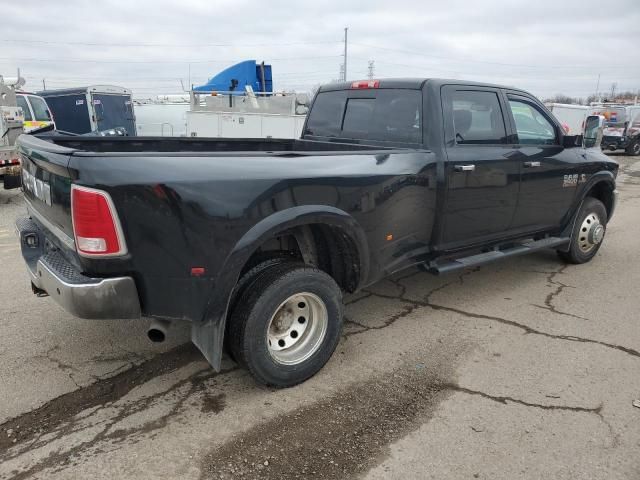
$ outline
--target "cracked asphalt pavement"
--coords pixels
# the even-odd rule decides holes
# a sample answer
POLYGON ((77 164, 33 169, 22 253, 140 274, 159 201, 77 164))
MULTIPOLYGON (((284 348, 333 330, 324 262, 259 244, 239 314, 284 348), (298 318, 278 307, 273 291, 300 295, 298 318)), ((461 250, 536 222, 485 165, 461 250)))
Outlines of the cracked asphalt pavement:
POLYGON ((599 254, 586 266, 565 266, 553 252, 542 252, 438 278, 410 269, 347 299, 345 332, 333 358, 318 375, 294 389, 274 390, 257 387, 246 372, 225 359, 222 373, 213 373, 190 342, 187 324, 174 329, 169 341, 159 347, 145 340, 146 321, 84 321, 69 316, 50 299, 33 296, 13 231, 14 218, 25 213, 20 191, 0 191, 0 479, 46 478, 147 479, 271 478, 458 479, 640 479, 640 409, 632 405, 640 396, 640 253, 640 158, 620 155, 619 204, 599 254))

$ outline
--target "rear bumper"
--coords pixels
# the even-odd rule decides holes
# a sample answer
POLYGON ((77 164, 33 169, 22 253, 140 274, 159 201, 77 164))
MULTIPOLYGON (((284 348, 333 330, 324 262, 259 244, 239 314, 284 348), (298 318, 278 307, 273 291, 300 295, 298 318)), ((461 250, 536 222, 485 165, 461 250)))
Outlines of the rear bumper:
POLYGON ((15 224, 19 234, 22 254, 27 266, 35 293, 49 295, 68 312, 79 318, 92 319, 139 318, 141 314, 138 292, 133 278, 129 277, 94 278, 83 275, 56 250, 45 252, 46 239, 43 232, 34 221, 28 218, 19 218, 15 224))

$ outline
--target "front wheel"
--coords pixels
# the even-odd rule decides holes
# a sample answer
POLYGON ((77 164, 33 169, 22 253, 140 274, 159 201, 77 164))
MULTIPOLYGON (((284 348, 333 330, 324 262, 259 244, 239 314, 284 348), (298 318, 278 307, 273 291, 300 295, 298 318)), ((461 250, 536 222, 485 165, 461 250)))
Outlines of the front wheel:
POLYGON ((251 286, 239 299, 229 321, 229 344, 235 359, 246 367, 259 383, 277 387, 289 387, 308 379, 320 370, 330 358, 339 341, 343 318, 342 293, 335 281, 325 272, 296 263, 276 265, 260 273, 251 286))
POLYGON ((576 220, 572 234, 570 247, 567 252, 558 252, 562 259, 569 263, 578 264, 586 263, 592 259, 600 248, 606 232, 607 216, 607 211, 601 201, 591 197, 587 197, 584 201, 576 220))
POLYGON ((629 155, 633 155, 637 156, 640 155, 640 138, 636 138, 626 149, 626 153, 629 155))

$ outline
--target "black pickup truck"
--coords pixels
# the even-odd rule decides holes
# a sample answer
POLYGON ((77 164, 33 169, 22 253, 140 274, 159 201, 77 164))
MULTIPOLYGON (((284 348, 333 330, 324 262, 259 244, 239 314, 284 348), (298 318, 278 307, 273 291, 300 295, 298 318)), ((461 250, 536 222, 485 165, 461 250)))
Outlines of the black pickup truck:
POLYGON ((327 362, 339 341, 343 314, 342 293, 356 291, 406 267, 417 266, 439 274, 545 248, 556 249, 565 262, 588 262, 600 247, 615 206, 617 165, 598 149, 598 116, 583 138, 564 136, 562 127, 534 96, 510 87, 436 79, 391 79, 322 86, 316 95, 300 140, 254 139, 48 137, 21 136, 18 142, 23 164, 23 183, 29 216, 18 220, 22 251, 36 294, 47 294, 75 316, 92 319, 153 317, 149 338, 161 342, 172 322, 191 321, 192 339, 215 369, 219 369, 223 350, 249 370, 259 383, 288 387, 309 378, 327 362))

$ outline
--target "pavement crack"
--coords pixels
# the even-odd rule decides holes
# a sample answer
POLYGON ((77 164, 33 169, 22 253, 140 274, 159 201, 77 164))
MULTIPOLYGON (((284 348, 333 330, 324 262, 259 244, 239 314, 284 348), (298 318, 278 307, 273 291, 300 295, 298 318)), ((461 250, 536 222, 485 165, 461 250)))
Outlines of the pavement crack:
POLYGON ((530 304, 535 307, 547 310, 555 314, 566 316, 582 320, 589 321, 589 319, 575 314, 558 309, 554 304, 554 300, 567 288, 577 288, 575 287, 556 280, 556 276, 563 274, 565 270, 570 265, 564 265, 559 270, 550 272, 545 272, 547 276, 547 280, 549 284, 555 286, 555 289, 547 295, 544 301, 544 305, 530 304))
POLYGON ((603 408, 602 404, 596 407, 587 407, 545 404, 534 403, 508 396, 498 396, 489 394, 478 390, 474 390, 455 384, 443 384, 442 388, 471 395, 483 397, 492 401, 506 405, 510 403, 518 404, 528 407, 537 408, 545 410, 559 410, 595 414, 600 416, 603 408))
POLYGON ((14 430, 15 435, 12 439, 0 434, 0 462, 9 460, 8 450, 17 448, 20 452, 13 456, 23 453, 29 449, 41 447, 41 442, 32 442, 33 439, 44 434, 54 434, 52 439, 47 436, 47 443, 73 431, 76 422, 74 417, 84 411, 97 407, 97 411, 127 395, 132 389, 158 376, 174 371, 200 359, 199 351, 190 342, 158 355, 134 367, 108 378, 99 379, 92 383, 52 399, 37 408, 7 420, 0 425, 0 431, 14 430))
POLYGON ((400 319, 405 317, 423 305, 408 305, 403 307, 401 311, 395 313, 389 317, 380 325, 376 325, 368 326, 354 320, 349 319, 345 317, 344 323, 356 325, 360 330, 345 332, 343 335, 345 338, 372 330, 382 330, 392 325, 400 319))
POLYGON ((620 351, 629 355, 640 358, 640 351, 627 347, 597 340, 570 335, 561 335, 548 333, 511 320, 500 317, 475 313, 466 311, 456 308, 437 304, 429 303, 428 305, 435 310, 449 311, 470 318, 493 321, 514 327, 523 330, 525 334, 529 334, 538 335, 553 339, 583 343, 588 343, 595 344, 620 351))
MULTIPOLYGON (((67 465, 78 460, 81 454, 91 449, 101 442, 108 442, 111 447, 122 443, 127 440, 136 442, 135 438, 140 436, 165 427, 170 419, 182 411, 187 401, 196 393, 206 389, 204 383, 210 379, 237 369, 236 365, 217 373, 208 366, 185 378, 178 381, 166 389, 117 406, 110 404, 109 408, 116 409, 116 413, 105 420, 75 428, 79 423, 86 423, 86 418, 77 420, 72 418, 67 425, 63 425, 52 438, 48 438, 44 441, 38 443, 38 438, 22 451, 2 460, 6 461, 21 455, 35 448, 43 447, 64 436, 99 426, 103 427, 88 440, 75 444, 71 448, 55 450, 30 467, 15 474, 14 480, 29 478, 34 474, 50 468, 63 468, 67 465), (146 411, 159 402, 166 402, 172 394, 176 400, 168 410, 159 416, 135 427, 121 428, 116 428, 119 423, 141 412, 146 411)), ((90 414, 93 416, 107 406, 103 405, 90 414)))
MULTIPOLYGON (((58 369, 65 373, 72 382, 77 388, 83 388, 76 380, 72 372, 82 373, 73 366, 63 362, 63 361, 52 354, 60 348, 57 344, 45 352, 45 354, 40 356, 46 358, 50 362, 54 364, 58 369)), ((90 377, 97 378, 89 374, 90 377)))
POLYGON ((425 301, 408 298, 406 296, 406 285, 402 284, 402 280, 424 273, 420 270, 396 279, 387 279, 400 289, 400 293, 396 295, 389 295, 383 294, 369 290, 363 290, 368 296, 357 299, 376 297, 388 300, 394 300, 404 302, 408 304, 400 311, 393 314, 389 317, 380 325, 376 325, 370 326, 345 317, 344 323, 352 324, 360 328, 360 330, 345 332, 343 335, 345 338, 367 332, 367 331, 384 329, 392 325, 398 320, 407 316, 419 308, 432 307, 428 299, 434 294, 455 284, 462 284, 465 277, 479 270, 479 266, 478 268, 468 270, 462 273, 455 279, 451 281, 434 288, 427 293, 425 301))
MULTIPOLYGON (((492 395, 482 391, 472 389, 455 384, 451 383, 441 385, 441 389, 458 392, 480 397, 505 405, 512 403, 532 408, 536 408, 544 410, 561 411, 567 411, 571 412, 593 414, 599 417, 600 421, 606 426, 611 440, 611 445, 605 448, 617 448, 620 444, 620 434, 617 434, 609 421, 604 417, 603 412, 604 405, 602 403, 596 407, 588 407, 561 405, 534 403, 508 396, 502 396, 492 395)), ((560 398, 559 396, 546 396, 550 398, 560 398)))
POLYGON ((345 306, 352 305, 357 303, 361 301, 371 297, 372 295, 370 292, 366 291, 366 294, 360 297, 345 302, 345 306))
MULTIPOLYGON (((392 325, 398 320, 407 316, 417 309, 427 307, 437 310, 449 311, 469 318, 494 321, 523 330, 525 334, 531 334, 559 340, 594 344, 619 351, 632 356, 640 358, 640 351, 627 347, 593 339, 570 335, 562 335, 545 332, 509 319, 490 315, 479 314, 448 306, 433 303, 431 299, 435 294, 455 284, 463 284, 466 277, 476 272, 479 268, 466 270, 455 279, 432 289, 425 295, 423 301, 419 300, 406 298, 406 286, 398 279, 390 280, 400 288, 400 293, 396 295, 387 295, 367 290, 367 298, 376 297, 392 300, 397 300, 410 304, 388 318, 381 325, 369 326, 350 319, 345 319, 345 323, 350 323, 357 326, 360 330, 345 332, 344 337, 356 335, 372 330, 378 330, 386 328, 392 325)), ((564 272, 569 265, 565 265, 557 271, 551 272, 545 272, 550 283, 565 287, 570 287, 555 280, 555 276, 564 272)), ((552 297, 548 296, 545 303, 550 302, 563 290, 559 288, 552 297)), ((567 313, 556 311, 555 313, 567 315, 567 313)))

